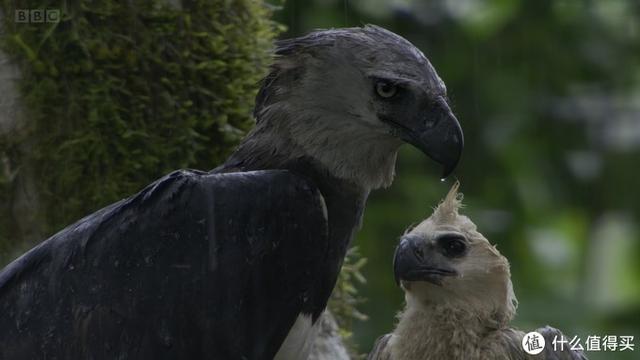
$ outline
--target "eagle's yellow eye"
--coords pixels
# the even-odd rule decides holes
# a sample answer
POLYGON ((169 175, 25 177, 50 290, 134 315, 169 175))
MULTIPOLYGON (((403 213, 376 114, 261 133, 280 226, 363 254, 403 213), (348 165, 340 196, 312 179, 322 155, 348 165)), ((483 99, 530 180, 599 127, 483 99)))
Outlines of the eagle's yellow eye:
POLYGON ((379 96, 385 98, 390 98, 394 96, 397 92, 397 86, 387 81, 380 81, 376 83, 376 91, 379 96))

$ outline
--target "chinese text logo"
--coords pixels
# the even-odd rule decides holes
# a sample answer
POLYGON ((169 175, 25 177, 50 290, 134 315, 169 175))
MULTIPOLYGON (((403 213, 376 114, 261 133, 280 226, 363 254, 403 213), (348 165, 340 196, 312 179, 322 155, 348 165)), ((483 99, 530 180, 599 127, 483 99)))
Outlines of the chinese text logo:
POLYGON ((536 332, 528 332, 523 338, 522 342, 522 346, 524 350, 527 354, 535 355, 540 353, 544 350, 545 346, 545 339, 540 333, 536 332))

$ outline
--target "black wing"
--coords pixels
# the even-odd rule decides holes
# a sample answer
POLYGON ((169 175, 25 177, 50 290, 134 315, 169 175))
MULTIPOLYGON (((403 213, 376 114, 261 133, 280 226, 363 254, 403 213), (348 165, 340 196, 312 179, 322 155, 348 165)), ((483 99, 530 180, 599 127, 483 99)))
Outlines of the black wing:
POLYGON ((312 184, 286 171, 263 171, 244 173, 214 174, 192 171, 177 171, 155 182, 136 195, 98 211, 61 231, 7 266, 0 274, 0 359, 272 359, 296 318, 309 300, 309 287, 321 273, 321 256, 327 249, 327 225, 323 199, 312 184))

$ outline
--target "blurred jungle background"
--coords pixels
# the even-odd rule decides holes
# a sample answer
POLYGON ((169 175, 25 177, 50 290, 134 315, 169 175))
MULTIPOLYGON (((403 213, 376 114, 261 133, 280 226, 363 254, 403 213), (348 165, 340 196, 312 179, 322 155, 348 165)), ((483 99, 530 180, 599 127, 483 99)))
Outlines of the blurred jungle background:
MULTIPOLYGON (((0 71, 0 264, 5 264, 22 251, 84 215, 136 191, 164 173, 180 167, 214 168, 252 125, 250 113, 258 79, 264 74, 271 38, 297 36, 317 28, 352 26, 374 23, 401 34, 422 49, 446 83, 453 108, 465 131, 466 149, 455 176, 461 181, 468 213, 485 236, 511 261, 514 287, 520 303, 515 325, 527 330, 549 324, 585 340, 588 335, 635 335, 636 348, 640 340, 640 21, 640 2, 633 0, 394 0, 313 0, 260 3, 253 1, 165 1, 132 2, 84 1, 73 3, 2 1, 2 14, 13 14, 14 8, 63 8, 59 23, 17 24, 11 16, 2 16, 0 71)), ((394 283, 391 265, 394 248, 404 229, 428 216, 453 181, 440 182, 438 166, 407 146, 401 151, 393 187, 372 194, 356 244, 360 254, 353 254, 339 287, 335 308, 361 354, 368 351, 376 337, 393 329, 395 314, 403 307, 402 293, 394 283)), ((638 359, 638 349, 634 352, 589 352, 590 359, 638 359)))

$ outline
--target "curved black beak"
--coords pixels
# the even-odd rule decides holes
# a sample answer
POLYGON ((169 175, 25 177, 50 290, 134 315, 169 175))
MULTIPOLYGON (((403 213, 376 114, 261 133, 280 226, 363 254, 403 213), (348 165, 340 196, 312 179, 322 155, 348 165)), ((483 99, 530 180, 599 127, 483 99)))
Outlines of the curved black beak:
POLYGON ((444 97, 439 97, 426 114, 422 114, 413 118, 406 124, 396 124, 401 128, 400 137, 405 141, 413 145, 422 151, 431 158, 443 166, 443 173, 442 178, 449 176, 455 169, 461 157, 464 145, 464 138, 462 129, 457 119, 453 114, 444 97))
POLYGON ((397 247, 395 252, 393 264, 395 281, 399 285, 401 281, 425 281, 437 285, 442 285, 444 277, 451 276, 457 276, 457 271, 453 269, 447 264, 445 259, 437 254, 433 251, 429 251, 428 247, 421 238, 407 234, 401 241, 397 247))

